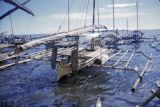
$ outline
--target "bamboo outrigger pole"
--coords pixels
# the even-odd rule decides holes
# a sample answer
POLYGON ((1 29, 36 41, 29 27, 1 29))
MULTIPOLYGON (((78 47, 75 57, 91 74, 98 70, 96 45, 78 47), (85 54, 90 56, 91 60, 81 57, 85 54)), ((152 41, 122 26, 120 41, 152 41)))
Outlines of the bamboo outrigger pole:
POLYGON ((149 65, 150 64, 152 60, 151 57, 150 57, 147 62, 145 66, 139 75, 138 79, 136 81, 133 86, 131 90, 132 92, 136 92, 135 91, 139 83, 142 81, 143 77, 147 70, 149 65))

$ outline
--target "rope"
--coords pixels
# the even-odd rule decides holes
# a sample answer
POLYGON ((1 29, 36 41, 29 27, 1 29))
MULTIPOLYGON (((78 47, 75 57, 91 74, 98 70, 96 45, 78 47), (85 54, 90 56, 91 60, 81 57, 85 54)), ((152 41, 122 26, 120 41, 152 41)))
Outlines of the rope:
MULTIPOLYGON (((82 9, 83 2, 82 0, 80 7, 79 13, 81 13, 82 9)), ((74 27, 77 27, 77 24, 76 21, 74 27)), ((77 15, 77 20, 79 16, 80 15, 77 15)))
POLYGON ((83 7, 82 7, 81 18, 79 23, 80 27, 82 23, 83 17, 85 15, 83 13, 85 13, 85 5, 86 3, 84 2, 83 7), (83 9, 84 9, 84 10, 83 9), (84 11, 84 12, 83 12, 84 11))
POLYGON ((30 28, 32 23, 35 18, 36 17, 31 17, 31 20, 30 18, 29 22, 26 27, 24 31, 24 32, 28 32, 28 30, 29 28, 32 29, 30 28))
MULTIPOLYGON (((58 33, 59 33, 62 28, 62 26, 64 23, 67 17, 68 13, 69 12, 64 12, 66 13, 65 16, 60 25, 58 28, 57 34, 58 33)), ((70 7, 69 5, 69 10, 71 9, 74 2, 74 0, 72 0, 71 3, 70 7)), ((66 10, 65 8, 66 11, 68 8, 68 6, 66 10)))
POLYGON ((88 0, 87 4, 86 13, 84 25, 84 28, 86 26, 86 22, 88 14, 89 2, 89 0, 88 0))

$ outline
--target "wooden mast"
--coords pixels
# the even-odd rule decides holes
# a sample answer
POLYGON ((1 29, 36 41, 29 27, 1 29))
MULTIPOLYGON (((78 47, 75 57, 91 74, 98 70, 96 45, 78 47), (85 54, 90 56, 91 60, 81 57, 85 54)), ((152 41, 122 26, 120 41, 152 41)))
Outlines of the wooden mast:
POLYGON ((99 4, 98 0, 97 1, 97 9, 98 21, 98 26, 100 24, 99 15, 99 4))
POLYGON ((13 26, 11 14, 9 15, 10 17, 11 29, 11 34, 13 37, 13 26))
POLYGON ((113 9, 113 32, 115 29, 115 13, 114 4, 114 0, 112 0, 112 3, 113 7, 112 5, 113 9))
POLYGON ((129 28, 128 21, 128 17, 126 21, 127 29, 127 36, 129 33, 129 28))
POLYGON ((92 25, 95 25, 95 0, 93 0, 93 18, 92 25))
POLYGON ((137 32, 139 29, 139 25, 138 27, 139 23, 139 16, 138 18, 139 13, 138 2, 138 0, 136 2, 136 7, 137 19, 137 32))
POLYGON ((70 4, 69 0, 68 1, 68 31, 70 31, 70 4))

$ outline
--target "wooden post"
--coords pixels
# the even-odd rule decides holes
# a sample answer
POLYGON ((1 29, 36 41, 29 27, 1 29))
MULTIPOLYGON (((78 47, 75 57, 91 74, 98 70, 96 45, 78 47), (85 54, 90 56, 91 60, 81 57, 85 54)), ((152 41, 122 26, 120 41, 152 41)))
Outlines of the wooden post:
POLYGON ((52 50, 51 61, 51 65, 52 69, 55 69, 56 67, 56 63, 57 55, 57 51, 58 49, 56 45, 55 47, 55 42, 53 42, 52 45, 52 50))
POLYGON ((73 49, 71 56, 72 56, 71 59, 72 65, 71 63, 72 72, 75 73, 78 71, 78 50, 76 48, 74 51, 73 49))
POLYGON ((71 61, 72 65, 71 63, 72 73, 75 73, 79 70, 78 67, 79 69, 78 64, 78 55, 79 41, 79 37, 77 36, 75 37, 77 44, 76 49, 73 50, 71 54, 71 61))
POLYGON ((92 38, 91 41, 91 51, 94 51, 95 49, 95 38, 92 38))

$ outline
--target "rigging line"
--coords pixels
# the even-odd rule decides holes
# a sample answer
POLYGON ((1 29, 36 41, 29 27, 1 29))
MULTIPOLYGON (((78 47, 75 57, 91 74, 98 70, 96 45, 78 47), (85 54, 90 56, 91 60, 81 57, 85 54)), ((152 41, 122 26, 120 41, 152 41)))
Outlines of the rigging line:
POLYGON ((32 23, 35 18, 36 17, 31 17, 31 20, 30 18, 29 22, 26 27, 24 31, 24 32, 28 32, 29 27, 31 29, 30 27, 32 23))
MULTIPOLYGON (((59 33, 62 28, 62 26, 64 23, 67 17, 68 13, 69 12, 66 12, 67 9, 65 9, 65 13, 66 13, 65 16, 62 21, 59 27, 58 28, 57 34, 58 33, 59 33)), ((74 0, 72 0, 70 6, 69 7, 69 11, 71 9, 73 4, 74 4, 74 0)), ((68 8, 68 7, 67 6, 67 8, 68 8)))
MULTIPOLYGON (((57 33, 59 33, 62 28, 63 23, 64 24, 68 14, 69 13, 65 12, 66 13, 58 29, 57 33)), ((70 4, 69 9, 71 9, 73 2, 73 0, 72 0, 71 5, 70 4)), ((68 7, 67 6, 67 8, 68 8, 68 7)), ((65 10, 66 10, 66 9, 65 8, 65 10)))
POLYGON ((86 13, 84 24, 84 28, 86 26, 86 22, 88 14, 89 2, 89 0, 88 0, 87 4, 86 13))
POLYGON ((79 25, 81 26, 83 18, 85 12, 85 4, 87 3, 84 2, 82 9, 81 17, 79 25), (83 12, 84 11, 84 14, 83 12), (83 9, 84 9, 84 10, 83 10, 83 9))
MULTIPOLYGON (((81 13, 82 10, 83 0, 81 2, 79 13, 81 13)), ((77 27, 78 23, 77 21, 76 21, 74 26, 77 27)), ((79 14, 77 14, 77 20, 79 18, 79 14)))

